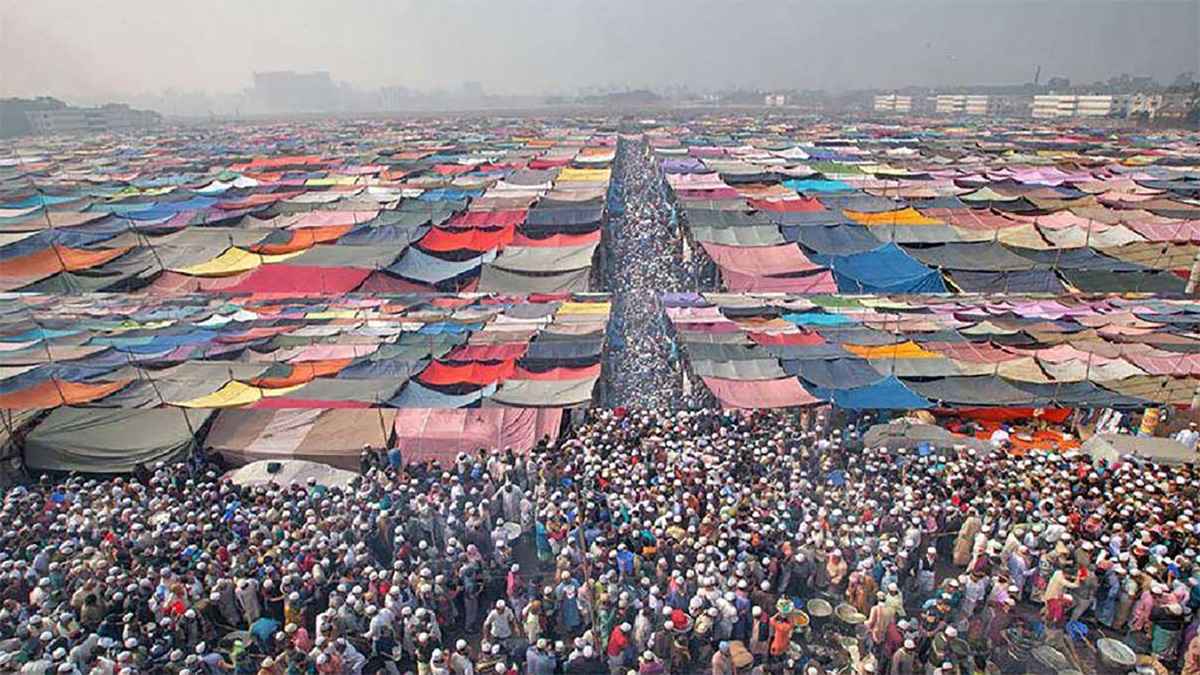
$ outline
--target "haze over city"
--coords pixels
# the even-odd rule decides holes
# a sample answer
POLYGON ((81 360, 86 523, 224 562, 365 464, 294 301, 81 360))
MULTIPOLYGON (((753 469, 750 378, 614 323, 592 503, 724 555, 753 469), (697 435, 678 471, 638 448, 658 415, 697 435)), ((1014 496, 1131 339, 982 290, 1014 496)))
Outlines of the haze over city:
POLYGON ((402 86, 415 89, 455 88, 463 82, 479 82, 488 93, 537 95, 591 88, 655 88, 674 86, 707 89, 739 86, 841 90, 859 88, 1030 82, 1036 68, 1077 81, 1102 80, 1119 73, 1138 73, 1168 81, 1182 71, 1197 70, 1200 3, 1189 1, 1130 2, 1054 1, 949 2, 940 0, 758 3, 701 1, 532 2, 383 2, 362 0, 334 3, 299 0, 285 4, 218 0, 202 3, 124 1, 117 10, 112 4, 49 0, 35 3, 7 3, 0 11, 0 96, 57 96, 79 101, 122 100, 168 89, 212 93, 234 92, 251 85, 253 72, 287 69, 329 71, 335 80, 359 87, 402 86))

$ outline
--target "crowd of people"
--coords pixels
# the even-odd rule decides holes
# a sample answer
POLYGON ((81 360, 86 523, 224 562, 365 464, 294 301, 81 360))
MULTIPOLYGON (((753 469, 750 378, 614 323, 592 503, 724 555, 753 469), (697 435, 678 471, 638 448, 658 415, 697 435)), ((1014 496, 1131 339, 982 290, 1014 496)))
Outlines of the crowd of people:
POLYGON ((659 293, 688 288, 687 268, 682 259, 682 246, 673 206, 669 203, 662 175, 645 142, 621 139, 614 167, 614 183, 623 192, 624 212, 609 214, 607 236, 609 269, 607 289, 613 298, 609 331, 611 345, 609 382, 612 405, 650 409, 683 405, 679 356, 676 350, 673 329, 661 307, 659 293))
POLYGON ((526 456, 500 449, 451 459, 445 466, 380 463, 345 489, 318 484, 236 486, 205 460, 158 468, 137 477, 44 479, 6 491, 0 510, 0 672, 78 674, 337 673, 500 674, 822 673, 848 663, 860 673, 960 675, 996 665, 1008 672, 1017 638, 1090 630, 1123 639, 1189 675, 1200 674, 1197 477, 1191 468, 1120 463, 1096 465, 1074 456, 868 446, 852 424, 782 412, 595 410, 560 443, 544 440, 526 456), (814 600, 838 609, 821 621, 814 600))

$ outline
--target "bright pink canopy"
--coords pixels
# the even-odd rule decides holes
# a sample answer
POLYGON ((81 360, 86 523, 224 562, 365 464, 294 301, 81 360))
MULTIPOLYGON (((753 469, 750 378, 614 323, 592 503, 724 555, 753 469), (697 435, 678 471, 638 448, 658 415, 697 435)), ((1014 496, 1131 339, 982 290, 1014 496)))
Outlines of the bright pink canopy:
POLYGON ((475 455, 481 448, 496 449, 512 448, 516 452, 526 453, 543 437, 557 438, 563 412, 561 408, 516 408, 498 407, 473 409, 398 409, 394 424, 395 442, 402 450, 406 461, 423 461, 432 459, 443 465, 451 463, 459 452, 475 455))
POLYGON ((777 408, 809 405, 821 402, 802 387, 797 377, 790 377, 773 380, 736 380, 712 377, 703 377, 704 383, 725 408, 777 408))

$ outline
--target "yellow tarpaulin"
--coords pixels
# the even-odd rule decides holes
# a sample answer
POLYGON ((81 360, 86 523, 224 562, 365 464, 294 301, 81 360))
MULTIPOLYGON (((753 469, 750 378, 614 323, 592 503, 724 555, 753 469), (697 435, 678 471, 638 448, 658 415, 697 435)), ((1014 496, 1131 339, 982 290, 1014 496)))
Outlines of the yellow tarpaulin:
POLYGON ((558 309, 557 314, 602 314, 607 315, 610 311, 610 303, 606 302, 585 303, 573 302, 563 302, 558 309))
POLYGON ((173 405, 190 408, 221 408, 242 406, 252 404, 266 397, 273 397, 282 396, 303 386, 308 383, 283 388, 267 389, 245 384, 238 381, 230 381, 218 390, 209 394, 185 401, 174 402, 173 405))
POLYGON ((940 354, 925 349, 910 340, 896 345, 871 346, 847 344, 843 345, 844 349, 865 359, 908 359, 943 358, 940 354))
POLYGON ((305 187, 347 186, 356 184, 357 176, 351 176, 333 175, 320 178, 315 178, 305 180, 305 187))
POLYGON ((589 181, 607 181, 610 179, 611 169, 581 169, 566 167, 561 170, 557 178, 558 182, 589 181))
POLYGON ((192 276, 219 277, 233 275, 252 270, 263 264, 280 262, 302 254, 304 250, 276 255, 261 255, 236 247, 231 247, 212 259, 198 264, 185 267, 172 269, 172 271, 192 276))
POLYGON ((846 209, 843 213, 854 222, 864 225, 942 225, 943 221, 925 216, 914 208, 908 207, 899 210, 876 213, 863 212, 846 209))

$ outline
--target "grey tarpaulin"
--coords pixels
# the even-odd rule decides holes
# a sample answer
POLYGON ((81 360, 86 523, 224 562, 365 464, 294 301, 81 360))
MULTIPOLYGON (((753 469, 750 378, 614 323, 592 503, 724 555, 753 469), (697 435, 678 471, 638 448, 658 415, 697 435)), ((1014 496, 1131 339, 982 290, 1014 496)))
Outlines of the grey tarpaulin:
POLYGON ((387 267, 393 263, 407 244, 396 247, 354 246, 335 244, 317 244, 299 255, 286 261, 287 265, 323 267, 346 267, 372 269, 387 267))
POLYGON ((693 371, 697 376, 739 380, 771 380, 783 378, 788 375, 780 365, 777 359, 769 358, 749 360, 723 361, 704 359, 697 359, 693 357, 690 361, 693 371))
POLYGON ((583 269, 591 266, 593 255, 598 244, 587 244, 578 246, 558 247, 538 247, 508 246, 490 265, 494 267, 515 272, 541 273, 550 272, 563 272, 583 269))
POLYGON ((841 358, 837 359, 785 360, 781 364, 786 374, 798 376, 806 382, 818 387, 831 388, 852 388, 872 384, 882 380, 884 376, 867 361, 853 358, 841 358))
POLYGON ((594 386, 598 378, 586 378, 577 380, 512 380, 504 381, 489 402, 522 407, 571 407, 585 404, 591 401, 594 386))
POLYGON ((545 293, 583 292, 589 289, 590 267, 567 272, 546 275, 524 274, 501 269, 492 264, 486 264, 481 271, 478 288, 479 292, 545 293))
POLYGON ((950 450, 957 446, 963 446, 984 453, 992 452, 991 446, 987 443, 968 436, 954 434, 941 427, 914 422, 906 419, 902 419, 885 424, 874 425, 867 430, 863 437, 863 443, 870 447, 905 448, 910 449, 921 443, 928 443, 937 449, 950 450))
POLYGON ((780 233, 779 228, 773 225, 749 226, 732 228, 726 227, 714 227, 702 225, 692 225, 690 228, 692 236, 697 242, 705 242, 728 246, 771 246, 785 243, 785 239, 780 233))
POLYGON ((25 441, 25 460, 28 467, 35 470, 76 471, 87 473, 129 473, 139 464, 151 466, 158 462, 173 462, 183 459, 194 445, 194 433, 199 432, 212 414, 212 410, 169 408, 142 410, 61 407, 54 410, 29 433, 25 441))
POLYGON ((1082 444, 1082 450, 1094 459, 1114 462, 1126 455, 1132 455, 1151 462, 1172 465, 1186 464, 1195 462, 1195 452, 1171 438, 1144 437, 1121 434, 1097 434, 1082 444))

